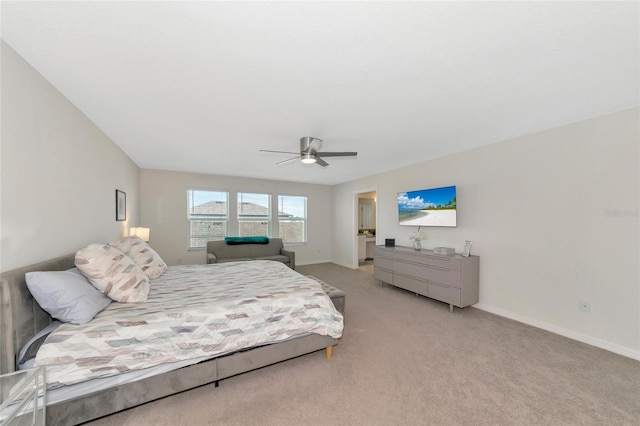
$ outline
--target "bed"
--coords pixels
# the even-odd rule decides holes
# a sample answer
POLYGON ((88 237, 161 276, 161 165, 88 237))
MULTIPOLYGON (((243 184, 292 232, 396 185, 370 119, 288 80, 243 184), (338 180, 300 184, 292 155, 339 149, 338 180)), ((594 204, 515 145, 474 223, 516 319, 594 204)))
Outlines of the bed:
MULTIPOLYGON (((331 357, 332 349, 338 342, 342 329, 342 315, 335 310, 334 319, 341 324, 329 325, 330 329, 304 329, 306 320, 299 321, 299 330, 271 333, 277 337, 275 341, 257 340, 245 347, 246 342, 235 343, 230 346, 202 345, 207 348, 217 346, 209 353, 196 352, 192 357, 173 357, 167 362, 151 367, 146 365, 117 374, 108 374, 86 379, 73 379, 78 373, 74 370, 55 371, 58 367, 50 363, 55 356, 42 360, 47 367, 47 382, 52 386, 47 395, 47 424, 78 424, 179 392, 207 384, 217 384, 219 380, 258 368, 319 350, 325 350, 327 358, 331 357), (70 383, 64 383, 61 378, 71 377, 70 383)), ((1 274, 0 292, 2 326, 0 328, 0 373, 15 372, 17 355, 22 347, 40 331, 50 325, 52 319, 33 298, 25 282, 25 274, 34 271, 64 271, 74 267, 75 254, 71 254, 1 274)), ((257 273, 245 274, 251 264, 254 270, 269 270, 283 281, 301 284, 322 291, 320 284, 276 262, 257 261, 210 265, 194 265, 193 269, 214 277, 222 266, 228 276, 252 275, 254 282, 257 273)), ((84 326, 96 328, 110 310, 122 311, 124 303, 113 303, 84 326)), ((189 267, 168 267, 165 280, 171 280, 171 276, 190 274, 189 267)), ((66 332, 62 326, 54 332, 68 340, 77 337, 76 329, 67 327, 66 332)), ((171 284, 159 285, 161 278, 151 284, 149 306, 156 296, 154 288, 173 289, 171 284)), ((149 314, 139 311, 144 304, 134 304, 138 321, 149 314)), ((183 290, 188 290, 192 285, 185 285, 182 281, 183 290)), ((164 310, 154 308, 155 315, 164 310)), ((243 303, 254 303, 245 299, 243 303)))

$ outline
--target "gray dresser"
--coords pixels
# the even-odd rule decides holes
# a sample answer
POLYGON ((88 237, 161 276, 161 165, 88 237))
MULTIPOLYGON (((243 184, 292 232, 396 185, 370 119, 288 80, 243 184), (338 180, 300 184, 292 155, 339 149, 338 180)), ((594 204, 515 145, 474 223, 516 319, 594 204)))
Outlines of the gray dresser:
POLYGON ((455 306, 462 308, 477 303, 479 296, 479 256, 473 256, 465 257, 458 254, 450 255, 438 255, 429 250, 418 251, 407 247, 394 247, 376 246, 374 258, 374 277, 382 282, 411 291, 418 294, 444 302, 450 305, 450 311, 455 306))

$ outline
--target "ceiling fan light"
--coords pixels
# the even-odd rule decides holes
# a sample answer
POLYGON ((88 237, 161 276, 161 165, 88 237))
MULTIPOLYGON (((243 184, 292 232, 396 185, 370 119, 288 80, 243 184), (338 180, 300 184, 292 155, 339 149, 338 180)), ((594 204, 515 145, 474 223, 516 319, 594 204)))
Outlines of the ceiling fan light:
POLYGON ((301 161, 306 164, 312 164, 316 162, 316 158, 315 154, 309 153, 302 153, 301 156, 301 161))

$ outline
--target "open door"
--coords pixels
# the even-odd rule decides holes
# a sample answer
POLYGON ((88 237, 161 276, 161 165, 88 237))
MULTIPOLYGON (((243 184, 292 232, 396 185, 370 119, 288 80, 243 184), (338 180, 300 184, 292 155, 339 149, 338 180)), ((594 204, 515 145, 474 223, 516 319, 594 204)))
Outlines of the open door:
POLYGON ((373 259, 376 242, 376 227, 377 205, 377 194, 376 190, 370 190, 357 193, 356 196, 357 222, 356 227, 357 231, 356 240, 356 256, 358 268, 360 269, 373 271, 373 259))

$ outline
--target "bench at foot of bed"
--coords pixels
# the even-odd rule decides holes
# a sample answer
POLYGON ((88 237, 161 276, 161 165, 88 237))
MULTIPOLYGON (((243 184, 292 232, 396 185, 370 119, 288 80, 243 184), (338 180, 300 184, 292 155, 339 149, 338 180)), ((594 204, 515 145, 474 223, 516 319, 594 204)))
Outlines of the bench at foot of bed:
POLYGON ((321 284, 323 290, 329 297, 333 303, 335 307, 340 313, 344 315, 345 311, 345 303, 346 293, 343 291, 311 275, 307 275, 308 278, 312 279, 321 284))

